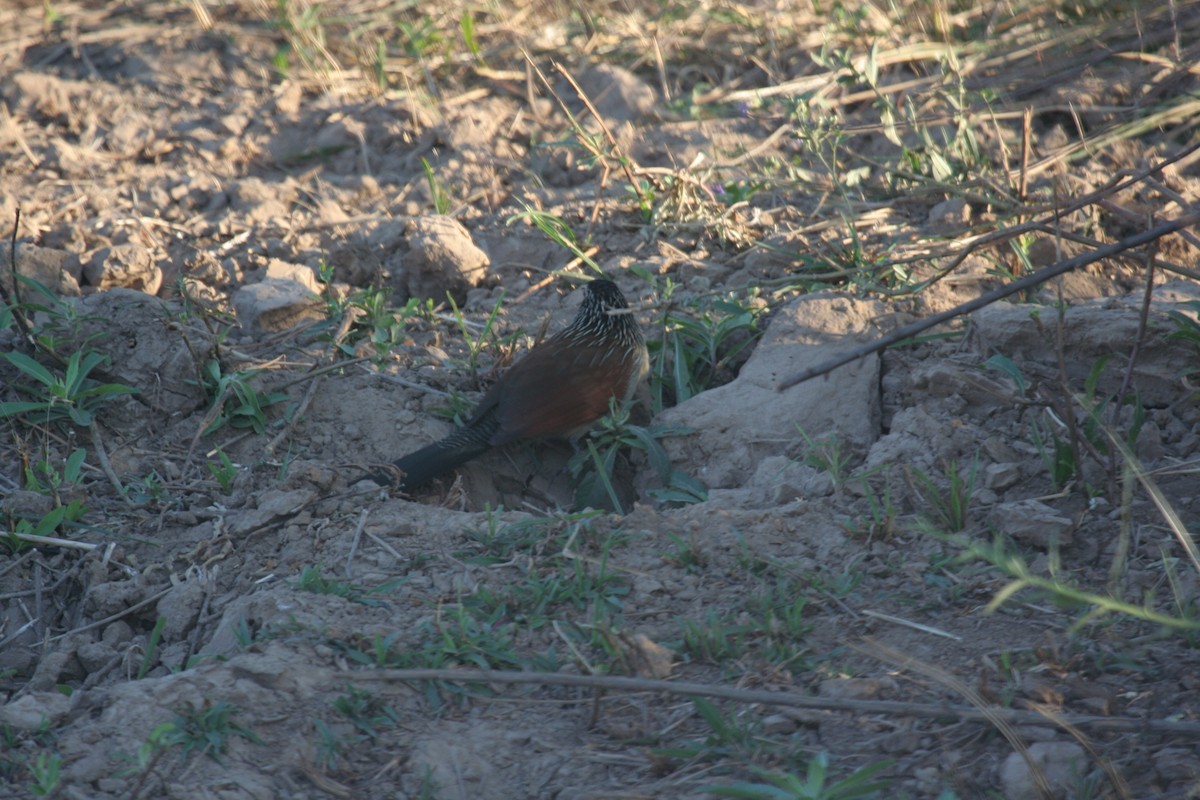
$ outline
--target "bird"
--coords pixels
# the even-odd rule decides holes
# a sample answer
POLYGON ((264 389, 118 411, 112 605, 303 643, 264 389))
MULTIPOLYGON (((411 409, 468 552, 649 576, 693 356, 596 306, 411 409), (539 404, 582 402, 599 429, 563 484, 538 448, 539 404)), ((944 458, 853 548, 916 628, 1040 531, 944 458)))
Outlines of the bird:
POLYGON ((618 286, 610 279, 600 277, 585 284, 583 300, 571 325, 535 346, 506 371, 484 395, 465 424, 442 439, 392 462, 401 475, 397 483, 391 470, 369 475, 378 483, 410 492, 492 449, 519 441, 561 437, 573 441, 610 410, 612 398, 628 403, 649 371, 649 357, 643 334, 618 286))

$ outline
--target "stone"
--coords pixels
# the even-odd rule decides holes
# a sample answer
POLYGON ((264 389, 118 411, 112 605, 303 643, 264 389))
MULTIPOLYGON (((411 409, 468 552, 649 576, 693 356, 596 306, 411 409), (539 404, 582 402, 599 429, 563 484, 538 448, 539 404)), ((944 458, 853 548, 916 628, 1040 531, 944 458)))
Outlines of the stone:
POLYGON ((88 285, 104 290, 116 287, 138 290, 150 295, 156 295, 162 285, 163 274, 148 250, 131 244, 99 248, 85 261, 82 272, 84 279, 88 285))
POLYGON ((686 470, 712 488, 738 488, 750 481, 764 458, 780 455, 800 459, 807 447, 801 429, 814 438, 835 434, 841 447, 864 449, 877 439, 880 430, 879 357, 871 354, 827 374, 780 391, 778 383, 802 369, 820 363, 877 334, 875 320, 884 314, 880 303, 818 292, 795 299, 776 313, 758 346, 733 382, 703 392, 659 414, 656 423, 666 426, 686 426, 694 432, 664 441, 673 464, 686 470))
POLYGON ((467 290, 476 286, 486 277, 490 259, 473 241, 469 233, 460 223, 448 217, 438 216, 427 216, 414 219, 407 230, 409 251, 403 257, 402 264, 405 271, 407 289, 410 296, 443 300, 448 292, 460 304, 465 297, 467 290))
POLYGON ((1055 797, 1066 797, 1071 788, 1077 785, 1078 779, 1086 773, 1088 765, 1085 750, 1074 742, 1036 742, 1028 748, 1028 762, 1020 753, 1012 752, 1005 760, 1000 769, 999 777, 1003 796, 1008 800, 1040 800, 1042 796, 1039 790, 1029 763, 1033 762, 1041 772, 1055 797))
POLYGON ((1055 509, 1037 500, 1026 499, 1017 501, 997 504, 990 513, 989 520, 998 531, 1021 543, 1045 549, 1053 544, 1066 545, 1071 543, 1074 525, 1072 520, 1057 513, 1055 509))

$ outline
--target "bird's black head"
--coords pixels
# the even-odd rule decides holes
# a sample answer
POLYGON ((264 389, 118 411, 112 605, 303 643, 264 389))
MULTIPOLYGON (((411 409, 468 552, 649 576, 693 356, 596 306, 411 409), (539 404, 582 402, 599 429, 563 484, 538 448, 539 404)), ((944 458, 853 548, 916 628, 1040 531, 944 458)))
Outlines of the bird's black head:
POLYGON ((596 279, 585 285, 585 293, 574 322, 564 334, 569 338, 614 336, 619 340, 641 340, 641 334, 634 316, 628 310, 629 306, 617 285, 609 279, 596 279))
POLYGON ((596 279, 585 285, 585 303, 592 302, 601 306, 602 310, 619 309, 626 309, 628 305, 621 291, 613 281, 606 279, 596 279))

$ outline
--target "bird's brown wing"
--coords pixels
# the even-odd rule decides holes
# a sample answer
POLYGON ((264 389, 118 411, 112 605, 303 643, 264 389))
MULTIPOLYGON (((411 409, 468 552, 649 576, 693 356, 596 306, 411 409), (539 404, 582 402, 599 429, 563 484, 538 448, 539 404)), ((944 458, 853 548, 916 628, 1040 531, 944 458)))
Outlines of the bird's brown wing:
POLYGON ((491 402, 497 406, 498 429, 490 442, 497 446, 521 439, 554 436, 567 437, 581 432, 608 412, 611 397, 624 397, 633 364, 624 350, 603 346, 582 346, 576 343, 560 349, 549 344, 532 351, 512 367, 492 389, 480 404, 481 408, 491 402))

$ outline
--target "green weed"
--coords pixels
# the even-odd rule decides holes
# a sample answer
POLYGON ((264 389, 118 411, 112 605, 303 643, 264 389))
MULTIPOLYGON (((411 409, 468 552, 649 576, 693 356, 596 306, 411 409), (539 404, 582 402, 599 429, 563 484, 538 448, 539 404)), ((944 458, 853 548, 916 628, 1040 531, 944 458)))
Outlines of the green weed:
POLYGON ((879 795, 890 787, 890 782, 876 780, 876 774, 891 767, 891 762, 878 762, 854 771, 847 777, 830 783, 829 760, 827 753, 820 753, 809 760, 804 778, 795 774, 768 770, 751 764, 749 768, 763 782, 744 782, 704 786, 700 790, 719 796, 741 798, 745 800, 849 800, 879 795))
POLYGON ((251 730, 233 720, 239 709, 231 704, 221 701, 214 703, 206 700, 200 707, 179 709, 170 729, 161 737, 166 744, 181 746, 181 757, 185 759, 194 751, 208 756, 218 763, 222 763, 221 758, 225 753, 232 738, 240 738, 255 744, 263 744, 262 740, 251 730))
POLYGON ((914 493, 921 501, 927 517, 934 524, 949 532, 963 531, 970 523, 969 514, 978 472, 978 456, 964 475, 954 460, 946 464, 943 469, 944 489, 941 481, 936 481, 919 468, 913 467, 906 473, 914 493))
POLYGON ((51 371, 26 354, 18 352, 4 353, 0 355, 29 379, 35 381, 34 385, 18 386, 18 390, 36 399, 25 401, 12 401, 0 402, 0 416, 28 416, 42 423, 68 420, 81 427, 87 428, 94 422, 95 414, 106 401, 117 395, 137 393, 132 387, 114 383, 99 383, 88 376, 94 369, 108 363, 107 357, 93 351, 79 350, 70 355, 62 372, 51 371))
POLYGON ((251 381, 259 374, 260 370, 254 369, 241 370, 230 373, 223 373, 220 362, 215 358, 208 361, 203 371, 206 390, 213 401, 206 418, 212 418, 204 431, 204 435, 209 435, 227 424, 234 428, 249 428, 259 435, 265 434, 267 424, 265 409, 287 399, 287 394, 280 392, 262 394, 251 385, 251 381))
POLYGON ((404 581, 401 579, 389 581, 373 588, 365 588, 349 582, 322 577, 318 567, 304 566, 294 584, 296 589, 316 594, 325 594, 340 597, 367 606, 378 607, 387 605, 384 601, 376 599, 376 595, 392 593, 404 581))

